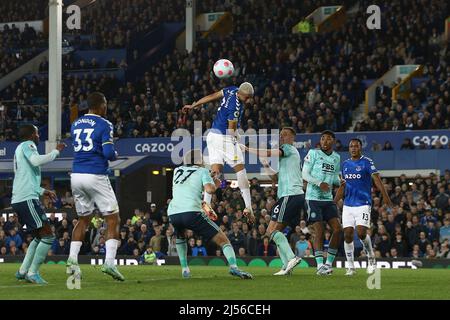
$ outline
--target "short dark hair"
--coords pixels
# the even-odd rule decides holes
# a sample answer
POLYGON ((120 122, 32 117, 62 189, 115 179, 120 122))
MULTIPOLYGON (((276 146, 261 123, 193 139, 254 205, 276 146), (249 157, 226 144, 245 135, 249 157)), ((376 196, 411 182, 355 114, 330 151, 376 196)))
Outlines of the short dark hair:
POLYGON ((21 141, 25 141, 30 139, 35 132, 36 131, 36 127, 34 125, 30 124, 26 124, 19 127, 19 137, 21 141))
POLYGON ((350 145, 350 142, 355 141, 357 141, 360 145, 362 148, 362 141, 358 138, 352 138, 349 143, 350 145))
POLYGON ((105 96, 103 93, 99 92, 94 92, 90 94, 89 94, 87 98, 87 102, 89 109, 94 110, 98 109, 104 102, 105 98, 105 96))
POLYGON ((294 128, 290 127, 283 127, 282 130, 287 130, 291 132, 292 134, 292 135, 296 136, 296 132, 294 128))
POLYGON ((333 131, 329 130, 326 130, 322 132, 321 135, 322 136, 326 134, 329 135, 334 139, 335 139, 335 133, 333 131))

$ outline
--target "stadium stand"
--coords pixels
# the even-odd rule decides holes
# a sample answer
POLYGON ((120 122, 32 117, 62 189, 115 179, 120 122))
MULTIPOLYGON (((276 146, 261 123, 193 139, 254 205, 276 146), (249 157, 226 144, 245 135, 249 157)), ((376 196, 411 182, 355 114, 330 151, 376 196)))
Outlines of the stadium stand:
MULTIPOLYGON (((295 0, 268 1, 201 1, 199 12, 231 10, 236 19, 233 33, 229 37, 200 39, 193 53, 181 52, 175 49, 137 78, 118 75, 117 70, 127 71, 128 64, 135 62, 133 43, 162 23, 184 21, 184 1, 139 0, 128 6, 126 0, 112 1, 103 0, 87 10, 85 30, 69 38, 76 51, 63 57, 63 132, 68 133, 71 116, 87 112, 86 95, 94 91, 103 91, 109 100, 109 120, 115 125, 115 138, 167 137, 177 128, 193 129, 193 120, 201 120, 205 129, 211 128, 212 106, 186 116, 179 111, 182 106, 221 88, 227 82, 220 82, 211 75, 212 62, 219 57, 228 57, 236 66, 235 82, 252 81, 257 91, 252 106, 244 111, 243 130, 292 126, 300 133, 319 132, 323 130, 346 131, 351 127, 354 110, 363 102, 364 80, 377 79, 396 64, 424 64, 425 72, 408 99, 391 102, 389 94, 380 93, 365 119, 355 125, 354 131, 441 129, 450 127, 450 64, 449 44, 439 45, 434 35, 442 33, 444 19, 449 15, 449 4, 441 0, 376 2, 387 16, 383 21, 384 31, 370 33, 365 27, 365 11, 360 11, 350 16, 343 28, 328 34, 299 35, 290 33, 292 26, 319 5, 343 3, 338 1, 304 1, 302 7, 294 9, 295 0), (74 57, 79 49, 127 49, 127 60, 88 61, 74 57), (406 3, 414 9, 405 10, 406 3)), ((398 207, 389 212, 380 204, 380 195, 374 191, 372 240, 380 257, 396 256, 435 258, 449 258, 450 224, 450 171, 440 176, 432 175, 425 177, 384 179, 391 197, 398 207)), ((276 198, 276 187, 263 187, 253 178, 251 188, 257 223, 251 229, 242 218, 243 204, 237 189, 225 188, 214 197, 213 205, 219 216, 220 227, 228 232, 236 253, 256 255, 263 242, 271 208, 276 198)), ((41 73, 28 75, 0 92, 0 141, 15 141, 18 125, 28 121, 42 128, 47 121, 48 62, 40 65, 41 73)), ((173 255, 173 233, 167 222, 166 207, 145 211, 136 208, 135 216, 122 225, 120 253, 142 255, 150 242, 159 246, 158 255, 173 255)), ((29 29, 21 33, 14 28, 2 30, 0 44, 17 51, 1 50, 0 78, 36 55, 39 48, 48 45, 42 35, 29 29)), ((17 220, 13 215, 7 222, 0 217, 0 254, 12 255, 23 253, 29 242, 26 234, 21 233, 17 220)), ((2 2, 0 10, 9 14, 2 16, 2 22, 43 19, 42 4, 27 10, 17 2, 2 2)), ((81 253, 95 255, 104 254, 104 232, 101 219, 97 217, 90 227, 81 253)), ((61 220, 51 217, 57 236, 51 254, 66 254, 74 221, 66 217, 61 220)), ((299 230, 284 230, 290 237, 291 245, 304 255, 308 256, 310 234, 304 222, 299 221, 299 230)), ((53 203, 47 198, 44 202, 46 209, 73 208, 73 199, 67 190, 58 190, 59 200, 53 203)), ((216 248, 207 242, 205 246, 208 255, 216 255, 216 248)), ((415 148, 409 140, 401 149, 415 148)), ((8 195, 3 195, 2 201, 7 208, 8 195)), ((350 8, 356 1, 344 1, 350 8)), ((382 150, 391 150, 387 141, 382 150)), ((361 8, 370 3, 360 0, 361 8)), ((393 84, 386 84, 387 93, 393 84)), ((432 148, 449 148, 436 145, 432 148)))

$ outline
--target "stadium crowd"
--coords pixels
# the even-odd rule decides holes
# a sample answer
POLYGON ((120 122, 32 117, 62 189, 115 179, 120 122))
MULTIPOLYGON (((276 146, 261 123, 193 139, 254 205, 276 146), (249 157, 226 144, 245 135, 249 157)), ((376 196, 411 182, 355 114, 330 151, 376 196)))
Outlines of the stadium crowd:
MULTIPOLYGON (((417 176, 410 180, 404 175, 397 178, 383 178, 394 207, 391 211, 382 205, 379 192, 373 188, 373 200, 370 233, 377 257, 391 257, 395 258, 408 257, 433 259, 440 258, 450 258, 449 242, 450 238, 450 169, 441 177, 431 174, 427 177, 417 176)), ((276 247, 270 243, 266 233, 266 229, 270 220, 270 211, 276 200, 276 187, 262 187, 257 179, 252 178, 251 187, 253 208, 257 218, 254 225, 248 224, 242 214, 244 204, 239 191, 228 186, 218 191, 213 197, 213 206, 219 218, 216 223, 227 234, 236 253, 239 257, 252 256, 277 256, 276 247)), ((155 203, 148 208, 135 209, 133 216, 125 220, 121 228, 119 254, 134 256, 143 262, 156 258, 176 255, 175 237, 167 216, 167 206, 158 209, 155 203)), ((11 215, 7 220, 0 218, 0 255, 17 255, 25 252, 31 237, 22 231, 15 215, 11 215)), ((312 257, 312 247, 311 243, 312 231, 308 229, 304 211, 299 217, 298 224, 288 227, 283 231, 287 236, 294 251, 301 257, 312 257)), ((56 236, 50 255, 56 255, 69 253, 71 232, 77 220, 71 219, 65 212, 59 221, 52 212, 49 219, 56 236)), ((101 216, 96 214, 87 232, 80 254, 100 256, 105 254, 105 230, 101 216)), ((188 255, 193 256, 211 256, 220 255, 220 251, 214 243, 205 241, 188 231, 188 255)), ((75 204, 71 192, 64 192, 55 203, 46 197, 43 202, 45 208, 51 210, 65 208, 71 210, 75 204)), ((359 241, 355 241, 356 255, 362 258, 365 254, 359 241)), ((327 248, 331 234, 327 229, 323 248, 327 248)), ((338 254, 344 256, 343 247, 338 254)), ((342 202, 337 205, 342 210, 342 202)))
MULTIPOLYGON (((440 33, 449 8, 445 1, 426 1, 428 5, 421 10, 404 12, 404 2, 396 1, 381 4, 383 11, 388 15, 384 33, 370 33, 365 24, 365 12, 360 10, 339 30, 325 35, 312 34, 299 36, 291 33, 292 26, 302 18, 301 10, 292 5, 292 1, 280 1, 276 3, 265 0, 259 2, 249 10, 250 1, 224 3, 224 9, 230 8, 240 19, 235 19, 234 32, 228 37, 199 40, 197 50, 192 53, 174 51, 148 70, 142 78, 109 82, 99 85, 98 77, 90 78, 83 74, 77 77, 86 81, 84 86, 64 91, 64 102, 79 109, 83 113, 83 101, 87 93, 97 89, 104 89, 110 102, 109 120, 116 126, 116 137, 156 137, 167 136, 176 128, 193 129, 193 120, 201 120, 205 129, 209 129, 215 109, 210 106, 194 114, 183 115, 180 110, 183 105, 218 90, 230 82, 220 82, 211 75, 212 64, 217 57, 227 57, 235 64, 236 72, 232 82, 238 83, 246 79, 256 86, 256 94, 251 105, 246 110, 243 117, 243 129, 275 128, 292 125, 299 133, 319 132, 325 129, 344 132, 352 123, 352 112, 363 100, 363 80, 378 78, 396 64, 422 63, 426 66, 424 82, 412 92, 409 99, 390 102, 390 84, 378 94, 377 105, 371 107, 367 118, 356 124, 355 131, 402 130, 449 128, 449 99, 447 75, 449 55, 448 45, 441 48, 435 38, 423 35, 440 33), (401 41, 392 41, 400 35, 404 35, 401 41)), ((127 8, 122 0, 109 7, 103 1, 89 10, 88 21, 98 21, 89 23, 86 32, 101 34, 108 39, 99 42, 114 42, 114 33, 136 28, 144 31, 149 12, 138 9, 147 2, 139 1, 127 8), (128 23, 132 10, 142 12, 131 29, 128 23), (102 7, 108 19, 94 19, 102 7), (109 27, 115 17, 123 23, 116 24, 117 32, 109 27)), ((45 95, 36 97, 29 86, 22 86, 19 93, 12 87, 0 94, 0 98, 16 100, 23 94, 46 101, 45 95)), ((96 62, 71 63, 68 56, 65 60, 66 71, 75 68, 96 69, 96 62)), ((165 13, 174 11, 162 7, 158 13, 162 22, 182 19, 165 13)), ((214 7, 215 1, 205 2, 203 10, 214 7)), ((317 3, 305 2, 305 10, 315 7, 317 3)), ((410 4, 417 7, 421 1, 415 0, 410 4)), ((170 4, 182 6, 182 0, 170 4)))

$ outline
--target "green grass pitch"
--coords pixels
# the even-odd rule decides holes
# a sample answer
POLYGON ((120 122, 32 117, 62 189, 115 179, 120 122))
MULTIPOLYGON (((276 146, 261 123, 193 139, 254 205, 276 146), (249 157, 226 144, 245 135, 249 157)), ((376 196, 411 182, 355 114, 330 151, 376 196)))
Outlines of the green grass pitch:
POLYGON ((365 270, 360 269, 356 276, 349 278, 344 275, 345 269, 335 269, 332 276, 322 277, 315 275, 315 268, 297 268, 293 275, 288 277, 271 276, 277 269, 267 267, 248 267, 243 269, 254 274, 254 280, 243 280, 230 276, 226 267, 205 266, 191 266, 192 279, 182 279, 180 268, 176 266, 120 266, 119 269, 126 278, 126 282, 118 282, 106 275, 102 274, 99 266, 82 265, 83 277, 80 290, 68 290, 66 284, 65 265, 44 265, 41 269, 42 276, 50 283, 46 287, 18 281, 13 277, 20 264, 0 264, 0 300, 11 299, 115 299, 123 300, 128 299, 141 299, 195 299, 233 300, 252 299, 450 299, 450 269, 381 269, 381 289, 369 290, 366 285, 367 277, 365 270))

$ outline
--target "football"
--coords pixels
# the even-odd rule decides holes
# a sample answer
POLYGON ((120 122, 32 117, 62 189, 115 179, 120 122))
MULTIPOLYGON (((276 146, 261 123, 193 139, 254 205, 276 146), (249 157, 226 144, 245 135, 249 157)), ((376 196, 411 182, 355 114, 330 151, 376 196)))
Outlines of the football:
POLYGON ((230 61, 226 59, 221 59, 217 61, 216 61, 214 65, 213 69, 215 76, 221 79, 231 77, 234 73, 234 67, 231 61, 230 61))

